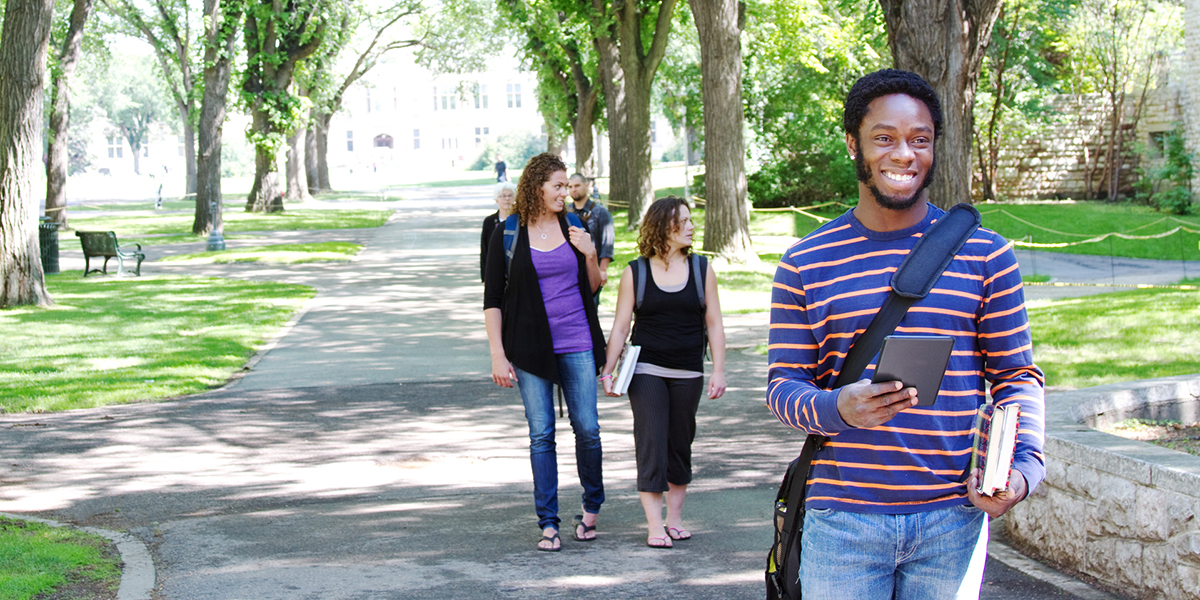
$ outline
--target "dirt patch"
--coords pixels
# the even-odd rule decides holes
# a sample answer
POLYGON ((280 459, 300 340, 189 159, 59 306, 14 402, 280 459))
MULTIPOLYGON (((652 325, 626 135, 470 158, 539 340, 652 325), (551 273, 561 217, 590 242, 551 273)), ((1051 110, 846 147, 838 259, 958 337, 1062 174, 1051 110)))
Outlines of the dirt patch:
POLYGON ((1185 424, 1177 422, 1151 421, 1136 419, 1131 419, 1114 425, 1102 431, 1128 439, 1144 441, 1164 447, 1198 456, 1200 456, 1200 423, 1185 424))

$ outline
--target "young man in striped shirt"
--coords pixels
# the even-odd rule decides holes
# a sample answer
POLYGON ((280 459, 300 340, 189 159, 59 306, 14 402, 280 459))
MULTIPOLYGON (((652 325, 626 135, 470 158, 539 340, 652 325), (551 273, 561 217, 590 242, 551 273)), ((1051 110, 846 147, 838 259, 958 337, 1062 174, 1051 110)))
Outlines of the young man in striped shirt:
POLYGON ((775 416, 788 426, 831 438, 814 459, 808 482, 800 577, 805 599, 846 598, 941 600, 978 597, 987 542, 987 515, 997 518, 1018 502, 1043 479, 1043 376, 1032 360, 1031 338, 1018 268, 1010 244, 990 230, 979 228, 954 258, 929 295, 912 306, 896 330, 897 334, 954 336, 954 349, 934 405, 917 407, 916 391, 897 382, 871 383, 874 360, 860 381, 832 390, 849 348, 874 318, 889 291, 890 279, 922 233, 945 212, 929 203, 927 189, 935 168, 935 140, 941 132, 942 117, 935 91, 917 74, 887 69, 856 81, 845 102, 846 143, 859 179, 859 205, 800 240, 783 254, 774 282, 771 311, 768 404, 775 416), (987 401, 987 385, 995 403, 1021 405, 1020 431, 1009 488, 990 497, 978 496, 968 469, 976 409, 987 401))

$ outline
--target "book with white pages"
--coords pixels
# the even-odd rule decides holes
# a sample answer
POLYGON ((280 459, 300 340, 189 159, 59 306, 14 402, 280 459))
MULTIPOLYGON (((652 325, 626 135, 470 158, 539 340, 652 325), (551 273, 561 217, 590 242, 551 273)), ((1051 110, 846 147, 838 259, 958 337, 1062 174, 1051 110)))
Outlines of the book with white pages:
POLYGON ((976 489, 981 495, 990 496, 996 492, 1008 489, 1020 418, 1020 407, 1017 403, 997 406, 988 404, 980 407, 977 415, 971 462, 971 470, 982 466, 983 472, 976 489))
POLYGON ((640 345, 633 345, 626 342, 613 373, 613 392, 619 395, 624 395, 627 391, 632 378, 640 351, 640 345))

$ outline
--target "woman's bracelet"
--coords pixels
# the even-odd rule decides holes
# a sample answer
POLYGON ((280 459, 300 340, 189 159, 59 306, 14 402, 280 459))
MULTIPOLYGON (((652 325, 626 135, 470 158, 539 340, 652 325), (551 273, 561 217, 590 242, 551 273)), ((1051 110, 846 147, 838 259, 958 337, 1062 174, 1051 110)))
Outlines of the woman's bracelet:
POLYGON ((613 379, 613 375, 611 374, 603 374, 598 377, 602 381, 606 379, 613 379))

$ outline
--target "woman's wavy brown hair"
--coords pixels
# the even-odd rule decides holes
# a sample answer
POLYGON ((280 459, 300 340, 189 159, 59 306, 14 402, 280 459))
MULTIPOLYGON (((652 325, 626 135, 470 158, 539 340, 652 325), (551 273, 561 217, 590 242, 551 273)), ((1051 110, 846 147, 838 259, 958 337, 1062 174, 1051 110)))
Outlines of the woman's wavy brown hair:
POLYGON ((541 187, 555 171, 567 172, 567 167, 560 157, 551 153, 542 153, 530 159, 524 168, 517 184, 515 203, 515 211, 519 216, 520 224, 524 226, 536 221, 545 211, 545 205, 541 193, 541 187))
MULTIPOLYGON (((679 207, 691 208, 687 201, 674 195, 670 195, 653 202, 644 216, 639 230, 638 249, 640 254, 648 259, 657 256, 665 256, 669 250, 668 239, 671 234, 679 229, 679 207)), ((690 245, 680 251, 686 256, 690 253, 690 245)))

